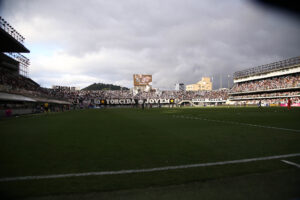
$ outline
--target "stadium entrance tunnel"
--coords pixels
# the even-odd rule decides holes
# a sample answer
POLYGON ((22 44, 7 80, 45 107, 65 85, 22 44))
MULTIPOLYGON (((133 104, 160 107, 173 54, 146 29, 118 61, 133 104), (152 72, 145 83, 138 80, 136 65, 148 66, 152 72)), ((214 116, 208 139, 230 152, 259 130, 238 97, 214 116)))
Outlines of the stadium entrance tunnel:
POLYGON ((178 105, 183 106, 198 106, 195 104, 190 100, 183 100, 179 102, 178 105))

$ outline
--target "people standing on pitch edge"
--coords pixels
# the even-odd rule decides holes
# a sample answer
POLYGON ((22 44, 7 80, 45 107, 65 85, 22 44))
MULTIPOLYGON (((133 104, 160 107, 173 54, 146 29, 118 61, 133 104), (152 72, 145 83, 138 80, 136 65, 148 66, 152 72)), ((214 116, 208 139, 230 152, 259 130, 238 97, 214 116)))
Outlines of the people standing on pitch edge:
POLYGON ((287 107, 289 111, 291 109, 291 105, 292 103, 290 97, 288 98, 287 107))
POLYGON ((49 104, 48 103, 44 103, 44 110, 47 114, 49 110, 49 104))

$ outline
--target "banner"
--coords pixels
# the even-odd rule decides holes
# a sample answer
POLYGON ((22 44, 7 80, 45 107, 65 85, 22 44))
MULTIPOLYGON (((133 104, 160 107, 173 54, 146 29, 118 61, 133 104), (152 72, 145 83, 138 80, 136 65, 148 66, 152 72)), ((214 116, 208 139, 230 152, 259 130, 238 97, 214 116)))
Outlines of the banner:
POLYGON ((100 100, 101 105, 102 104, 109 105, 132 105, 137 104, 137 100, 131 99, 107 99, 105 100, 104 99, 100 100))
POLYGON ((171 104, 175 103, 175 100, 173 99, 147 99, 145 102, 145 104, 171 104))
POLYGON ((95 100, 93 101, 97 104, 98 103, 102 105, 124 105, 145 104, 174 104, 175 102, 175 100, 173 99, 145 99, 141 100, 133 99, 102 99, 100 100, 95 100))

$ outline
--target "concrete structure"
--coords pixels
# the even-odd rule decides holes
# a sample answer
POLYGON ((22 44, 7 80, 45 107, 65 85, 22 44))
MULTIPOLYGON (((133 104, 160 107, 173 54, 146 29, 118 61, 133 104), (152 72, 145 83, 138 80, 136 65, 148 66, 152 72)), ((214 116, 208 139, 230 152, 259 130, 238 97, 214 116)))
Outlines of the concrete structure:
POLYGON ((298 106, 300 95, 300 56, 295 57, 267 64, 251 68, 240 71, 234 73, 234 85, 229 94, 229 99, 230 103, 235 104, 239 104, 258 105, 259 102, 261 105, 278 106, 284 106, 285 101, 287 104, 287 98, 291 98, 292 102, 296 104, 293 106, 298 106), (285 80, 284 84, 278 84, 281 82, 276 82, 276 80, 285 80), (243 90, 234 90, 239 87, 243 88, 243 90), (267 84, 264 88, 264 81, 267 84))

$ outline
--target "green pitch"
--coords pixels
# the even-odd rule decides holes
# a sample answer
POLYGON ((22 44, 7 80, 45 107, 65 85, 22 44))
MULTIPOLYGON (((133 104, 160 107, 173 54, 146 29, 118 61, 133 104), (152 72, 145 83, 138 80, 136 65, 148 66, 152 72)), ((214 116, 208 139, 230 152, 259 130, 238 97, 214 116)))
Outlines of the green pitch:
MULTIPOLYGON (((212 108, 136 109, 104 109, 71 111, 63 113, 53 113, 20 117, 0 120, 0 178, 49 175, 141 169, 236 160, 296 153, 300 153, 300 109, 296 108, 289 111, 285 108, 212 108)), ((144 188, 155 187, 160 188, 173 185, 187 184, 192 182, 205 183, 210 180, 215 182, 209 182, 206 190, 202 188, 204 196, 213 192, 224 179, 246 177, 237 180, 247 187, 247 183, 257 185, 261 179, 274 186, 261 191, 250 186, 249 194, 257 192, 258 197, 266 192, 275 193, 274 198, 288 197, 292 198, 300 194, 290 189, 300 185, 300 173, 297 167, 284 163, 280 159, 268 160, 217 166, 202 167, 151 172, 97 176, 91 176, 0 182, 0 193, 7 198, 63 194, 83 194, 92 192, 115 191, 108 198, 112 198, 121 190, 144 189, 155 199, 156 193, 144 188), (284 184, 284 186, 274 184, 275 179, 284 184), (248 177, 256 174, 263 175, 259 178, 248 177), (278 178, 269 178, 274 176, 278 178)), ((240 197, 241 191, 234 189, 236 182, 225 184, 232 193, 240 197)), ((300 156, 283 159, 300 164, 300 156)), ((178 197, 180 189, 167 189, 178 197)), ((195 190, 189 188, 184 191, 191 191, 192 197, 195 190)), ((174 199, 172 195, 166 198, 174 199)), ((135 199, 131 195, 129 199, 135 199)))

